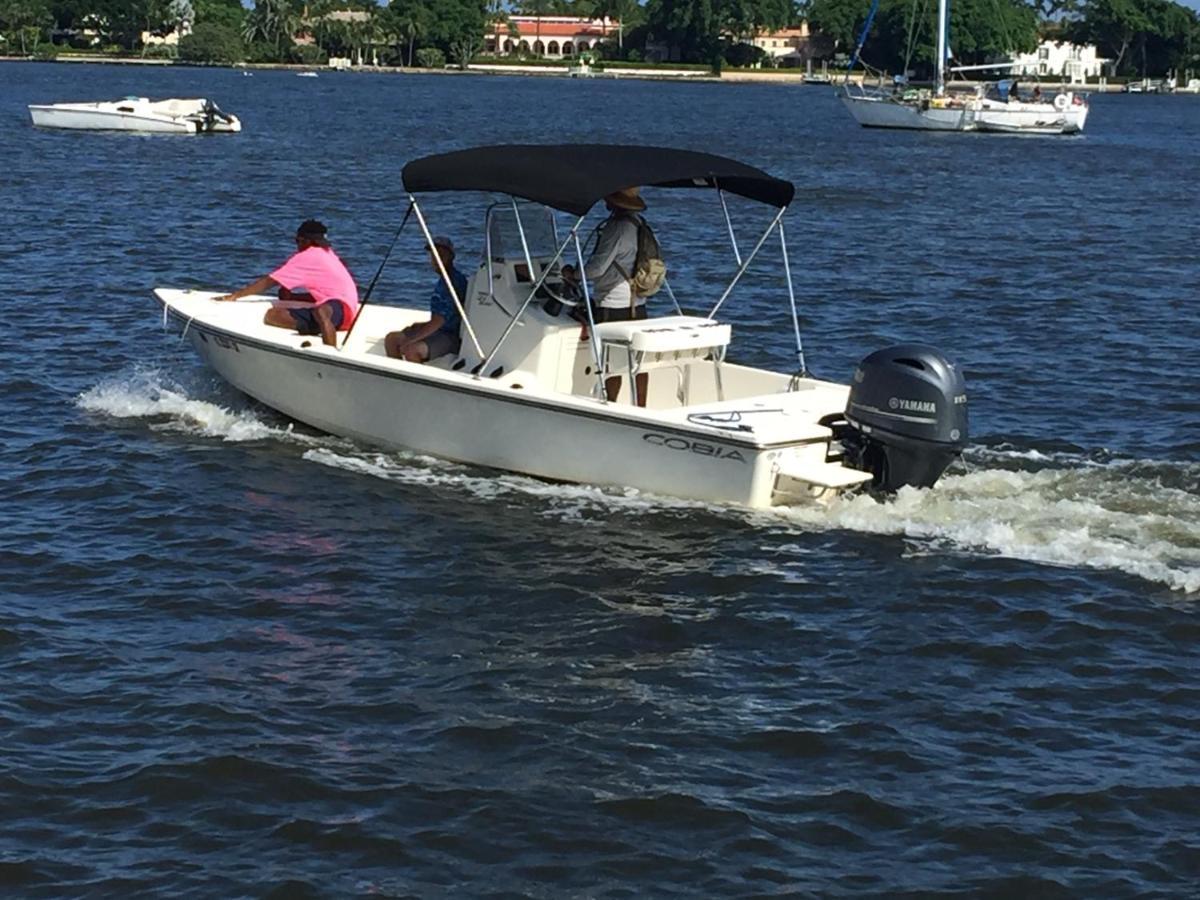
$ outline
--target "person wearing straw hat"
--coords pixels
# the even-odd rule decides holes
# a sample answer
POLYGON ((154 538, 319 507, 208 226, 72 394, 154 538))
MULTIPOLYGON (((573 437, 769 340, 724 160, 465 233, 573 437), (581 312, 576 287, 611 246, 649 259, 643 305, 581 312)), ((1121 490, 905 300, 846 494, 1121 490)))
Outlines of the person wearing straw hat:
MULTIPOLYGON (((609 216, 597 229, 596 245, 583 268, 592 290, 591 296, 596 324, 645 319, 647 315, 644 297, 637 296, 631 287, 629 278, 637 263, 639 214, 647 208, 637 186, 620 189, 607 195, 604 200, 609 216)), ((606 393, 609 400, 614 402, 620 390, 620 376, 605 379, 606 393)), ((637 377, 638 404, 645 407, 648 373, 639 373, 637 377)))
POLYGON ((437 279, 430 298, 430 319, 409 326, 401 331, 391 332, 385 336, 385 351, 388 357, 423 363, 447 354, 457 353, 461 345, 461 317, 433 254, 437 253, 460 301, 465 303, 468 278, 454 266, 455 250, 453 243, 448 237, 440 236, 433 239, 432 248, 428 248, 430 265, 437 274, 437 279))

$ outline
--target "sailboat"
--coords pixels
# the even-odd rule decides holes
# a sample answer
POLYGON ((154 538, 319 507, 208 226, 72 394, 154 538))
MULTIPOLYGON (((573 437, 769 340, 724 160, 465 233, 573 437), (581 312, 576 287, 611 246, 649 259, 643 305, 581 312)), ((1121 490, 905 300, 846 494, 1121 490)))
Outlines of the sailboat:
MULTIPOLYGON (((918 89, 907 86, 899 77, 892 90, 851 83, 848 77, 841 89, 842 100, 858 123, 867 127, 946 131, 973 131, 1032 134, 1075 134, 1082 131, 1089 111, 1086 95, 1069 91, 1043 96, 1039 87, 1032 96, 1022 97, 1014 80, 1002 81, 988 88, 979 85, 972 93, 947 93, 946 86, 948 44, 949 0, 939 0, 934 83, 932 89, 918 89)), ((850 62, 851 69, 858 59, 879 3, 875 0, 850 62)), ((1012 64, 990 64, 985 66, 953 68, 952 72, 1001 68, 1012 64)))

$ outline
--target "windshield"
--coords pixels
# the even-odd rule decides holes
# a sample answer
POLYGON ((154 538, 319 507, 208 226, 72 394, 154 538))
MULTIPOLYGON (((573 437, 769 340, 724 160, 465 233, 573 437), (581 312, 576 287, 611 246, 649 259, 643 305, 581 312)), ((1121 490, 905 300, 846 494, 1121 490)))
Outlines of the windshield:
MULTIPOLYGON (((494 261, 524 259, 524 251, 516 213, 511 204, 497 204, 488 209, 489 253, 494 261)), ((558 249, 558 242, 552 210, 537 204, 519 204, 520 221, 531 258, 553 257, 558 249)))

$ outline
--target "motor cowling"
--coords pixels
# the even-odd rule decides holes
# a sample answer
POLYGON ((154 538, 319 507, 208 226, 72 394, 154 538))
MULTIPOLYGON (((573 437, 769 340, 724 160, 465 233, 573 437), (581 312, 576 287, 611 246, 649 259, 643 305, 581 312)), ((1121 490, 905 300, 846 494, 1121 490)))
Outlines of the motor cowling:
POLYGON ((839 434, 847 463, 875 475, 874 487, 890 493, 906 485, 930 488, 953 460, 960 455, 968 440, 968 408, 964 378, 956 366, 934 347, 918 344, 901 344, 876 351, 862 360, 855 370, 844 416, 847 426, 839 434))

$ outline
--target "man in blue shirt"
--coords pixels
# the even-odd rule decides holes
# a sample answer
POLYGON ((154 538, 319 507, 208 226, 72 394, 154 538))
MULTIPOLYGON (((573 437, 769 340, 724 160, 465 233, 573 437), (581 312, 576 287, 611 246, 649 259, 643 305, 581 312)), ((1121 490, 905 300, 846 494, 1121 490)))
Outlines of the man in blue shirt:
POLYGON ((423 363, 447 354, 456 354, 460 347, 461 315, 439 270, 438 263, 433 254, 437 253, 453 285, 459 301, 465 303, 468 280, 453 264, 455 253, 453 243, 447 237, 436 237, 430 252, 430 265, 438 275, 430 300, 430 319, 385 336, 385 349, 388 356, 423 363))

